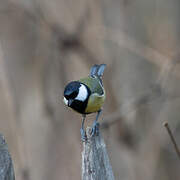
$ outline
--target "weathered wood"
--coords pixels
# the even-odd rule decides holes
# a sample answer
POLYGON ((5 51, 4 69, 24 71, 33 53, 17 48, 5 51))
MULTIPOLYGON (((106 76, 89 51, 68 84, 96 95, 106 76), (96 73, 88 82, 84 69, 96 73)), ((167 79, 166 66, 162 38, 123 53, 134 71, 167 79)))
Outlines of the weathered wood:
POLYGON ((106 146, 103 139, 101 135, 91 137, 91 128, 88 127, 86 131, 88 140, 85 142, 83 142, 82 162, 82 180, 114 180, 114 176, 112 170, 106 148, 106 146))
POLYGON ((6 143, 3 135, 1 133, 0 136, 0 180, 15 180, 14 170, 12 160, 9 152, 8 149, 7 143, 6 143))

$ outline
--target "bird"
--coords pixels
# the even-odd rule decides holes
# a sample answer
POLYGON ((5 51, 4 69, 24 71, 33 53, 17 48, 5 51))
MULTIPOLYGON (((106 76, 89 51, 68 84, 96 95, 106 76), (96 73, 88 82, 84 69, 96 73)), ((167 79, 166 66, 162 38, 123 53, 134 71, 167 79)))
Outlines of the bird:
POLYGON ((86 115, 93 113, 97 113, 96 118, 93 123, 91 135, 94 136, 99 134, 99 123, 97 122, 99 117, 102 112, 102 107, 104 103, 106 95, 102 80, 103 73, 105 69, 106 65, 107 64, 102 64, 98 65, 96 64, 92 66, 90 70, 90 74, 86 77, 79 80, 69 82, 65 87, 64 92, 64 101, 65 105, 69 107, 75 111, 81 114, 82 114, 82 120, 80 132, 81 134, 81 140, 86 142, 87 138, 87 137, 86 133, 84 129, 84 124, 86 117, 86 115))

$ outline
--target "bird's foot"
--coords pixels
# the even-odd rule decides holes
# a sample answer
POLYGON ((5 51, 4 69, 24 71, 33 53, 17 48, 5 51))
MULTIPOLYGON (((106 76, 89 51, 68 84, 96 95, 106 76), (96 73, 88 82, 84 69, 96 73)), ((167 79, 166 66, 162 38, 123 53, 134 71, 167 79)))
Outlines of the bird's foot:
POLYGON ((87 137, 86 133, 83 128, 80 129, 81 137, 82 142, 86 142, 87 141, 87 137))
POLYGON ((92 130, 91 135, 94 136, 96 135, 97 137, 99 134, 99 130, 100 124, 98 122, 94 122, 92 126, 92 130))

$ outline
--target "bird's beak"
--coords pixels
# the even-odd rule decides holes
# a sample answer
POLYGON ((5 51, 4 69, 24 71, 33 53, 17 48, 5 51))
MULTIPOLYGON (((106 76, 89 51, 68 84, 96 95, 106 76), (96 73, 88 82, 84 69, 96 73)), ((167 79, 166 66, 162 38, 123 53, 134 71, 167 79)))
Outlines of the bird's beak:
POLYGON ((73 99, 69 99, 68 101, 68 105, 70 108, 73 102, 73 99))
POLYGON ((68 105, 68 101, 64 96, 64 102, 67 106, 68 105))

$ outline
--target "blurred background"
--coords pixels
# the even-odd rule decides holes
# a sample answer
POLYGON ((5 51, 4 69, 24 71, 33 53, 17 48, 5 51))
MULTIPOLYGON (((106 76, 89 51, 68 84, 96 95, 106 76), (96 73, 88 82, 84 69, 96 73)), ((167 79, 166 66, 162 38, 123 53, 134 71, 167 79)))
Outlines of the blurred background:
MULTIPOLYGON (((180 67, 179 63, 180 31, 180 0, 102 0, 98 1, 70 0, 0 0, 0 132, 5 135, 14 162, 16 179, 21 180, 79 180, 81 176, 81 158, 82 144, 80 138, 81 115, 75 113, 63 105, 63 89, 68 82, 88 75, 90 68, 93 64, 107 63, 107 67, 103 78, 107 96, 102 115, 100 119, 102 133, 106 143, 115 178, 119 180, 178 180, 180 176, 180 163, 163 123, 164 121, 168 121, 179 146, 180 144, 180 112, 180 67)), ((87 124, 91 124, 96 114, 87 116, 87 124)))

